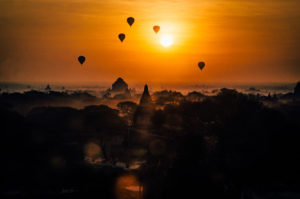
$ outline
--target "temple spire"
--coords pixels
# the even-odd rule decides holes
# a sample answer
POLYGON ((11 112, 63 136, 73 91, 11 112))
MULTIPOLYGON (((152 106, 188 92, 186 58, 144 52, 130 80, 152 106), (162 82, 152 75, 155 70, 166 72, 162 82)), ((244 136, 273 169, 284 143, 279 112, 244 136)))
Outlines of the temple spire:
POLYGON ((149 92, 147 84, 144 86, 144 90, 142 96, 140 100, 140 104, 138 105, 143 106, 148 106, 152 105, 152 100, 150 95, 149 92))

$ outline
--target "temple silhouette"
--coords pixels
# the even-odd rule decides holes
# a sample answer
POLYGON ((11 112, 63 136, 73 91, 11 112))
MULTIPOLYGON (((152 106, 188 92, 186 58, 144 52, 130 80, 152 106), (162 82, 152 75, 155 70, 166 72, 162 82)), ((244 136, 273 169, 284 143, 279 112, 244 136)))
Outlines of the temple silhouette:
POLYGON ((134 115, 133 122, 133 126, 139 131, 146 133, 149 129, 151 125, 151 119, 153 115, 154 111, 154 105, 148 89, 148 85, 147 84, 144 86, 144 90, 140 100, 140 102, 136 111, 134 115))

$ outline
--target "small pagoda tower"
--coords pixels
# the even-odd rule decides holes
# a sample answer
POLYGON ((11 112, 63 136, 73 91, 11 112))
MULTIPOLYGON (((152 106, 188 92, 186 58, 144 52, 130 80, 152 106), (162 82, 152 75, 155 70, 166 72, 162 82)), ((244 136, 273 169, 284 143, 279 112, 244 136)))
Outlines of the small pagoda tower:
POLYGON ((154 106, 150 95, 149 92, 148 87, 149 86, 145 85, 143 93, 141 97, 139 105, 134 115, 133 122, 133 126, 137 129, 146 131, 150 128, 152 123, 151 120, 154 110, 154 106))

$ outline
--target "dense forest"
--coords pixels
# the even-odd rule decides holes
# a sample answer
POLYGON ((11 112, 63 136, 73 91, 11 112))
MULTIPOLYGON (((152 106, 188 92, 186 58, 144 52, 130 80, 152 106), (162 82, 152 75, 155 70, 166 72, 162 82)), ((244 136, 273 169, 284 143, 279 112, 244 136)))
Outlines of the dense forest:
POLYGON ((220 198, 279 198, 298 198, 300 194, 300 163, 299 159, 300 145, 300 101, 295 88, 295 93, 265 96, 245 94, 229 89, 222 89, 211 97, 198 92, 192 92, 186 95, 173 91, 157 91, 150 95, 146 87, 139 103, 127 99, 119 102, 116 107, 101 105, 102 99, 85 93, 66 94, 62 92, 42 92, 34 91, 23 93, 1 93, 0 98, 1 138, 1 195, 6 198, 90 198, 94 197, 111 198, 220 198), (75 108, 67 105, 76 101, 81 101, 87 105, 83 108, 75 108), (62 103, 54 105, 56 101, 62 103))

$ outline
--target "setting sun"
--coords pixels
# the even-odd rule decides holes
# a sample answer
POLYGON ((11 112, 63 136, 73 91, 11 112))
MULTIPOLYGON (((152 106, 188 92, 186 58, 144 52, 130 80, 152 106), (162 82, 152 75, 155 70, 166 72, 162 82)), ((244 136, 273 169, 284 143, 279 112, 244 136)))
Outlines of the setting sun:
POLYGON ((216 199, 229 198, 233 199, 248 198, 300 198, 300 174, 299 169, 300 133, 300 0, 0 0, 0 135, 1 154, 1 182, 0 194, 5 198, 73 198, 150 199, 205 198, 216 199))
POLYGON ((173 37, 169 35, 162 35, 160 41, 160 42, 164 47, 168 47, 172 45, 173 43, 173 37))

